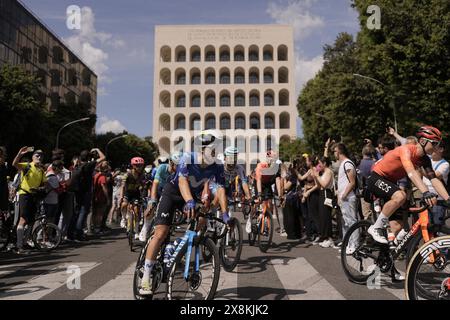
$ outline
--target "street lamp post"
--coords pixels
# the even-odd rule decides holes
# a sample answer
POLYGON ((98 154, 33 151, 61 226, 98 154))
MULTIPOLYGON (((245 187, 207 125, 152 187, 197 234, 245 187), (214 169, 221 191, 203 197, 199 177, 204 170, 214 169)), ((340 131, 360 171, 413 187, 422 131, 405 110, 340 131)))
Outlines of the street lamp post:
POLYGON ((383 86, 383 88, 387 89, 389 92, 391 96, 391 99, 389 105, 393 110, 395 127, 395 131, 398 132, 397 120, 396 115, 396 110, 393 95, 393 93, 387 85, 380 81, 374 78, 355 73, 353 76, 364 78, 369 80, 374 81, 383 86))
POLYGON ((68 123, 61 127, 58 132, 56 138, 56 149, 60 148, 59 147, 59 137, 63 129, 69 126, 77 123, 87 121, 91 119, 88 117, 85 118, 79 119, 68 123))
POLYGON ((115 141, 116 141, 120 139, 124 138, 128 136, 128 134, 124 134, 124 135, 119 136, 110 140, 107 144, 105 148, 105 156, 108 157, 108 149, 109 145, 115 141))

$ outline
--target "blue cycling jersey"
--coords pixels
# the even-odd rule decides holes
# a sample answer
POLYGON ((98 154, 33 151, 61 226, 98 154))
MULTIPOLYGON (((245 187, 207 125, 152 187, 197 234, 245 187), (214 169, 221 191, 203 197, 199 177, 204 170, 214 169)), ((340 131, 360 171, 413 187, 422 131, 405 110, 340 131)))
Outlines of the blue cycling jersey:
POLYGON ((156 179, 159 183, 159 185, 162 189, 166 183, 167 182, 170 175, 169 170, 169 165, 167 164, 161 164, 157 169, 154 178, 154 182, 156 179))
POLYGON ((220 186, 223 186, 225 181, 224 174, 224 166, 215 163, 205 167, 201 167, 201 165, 197 163, 197 153, 193 153, 185 153, 179 163, 176 173, 174 177, 170 182, 178 187, 179 177, 185 177, 188 179, 191 192, 194 196, 200 199, 205 183, 209 181, 213 181, 220 186))

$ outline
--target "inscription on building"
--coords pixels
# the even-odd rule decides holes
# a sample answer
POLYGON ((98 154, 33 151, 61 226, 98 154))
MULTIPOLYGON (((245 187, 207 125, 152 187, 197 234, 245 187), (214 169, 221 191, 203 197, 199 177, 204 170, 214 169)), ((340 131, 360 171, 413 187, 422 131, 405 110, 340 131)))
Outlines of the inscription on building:
POLYGON ((244 28, 240 29, 190 29, 187 34, 187 41, 210 40, 224 40, 222 41, 231 40, 257 40, 261 39, 261 29, 255 29, 244 28))

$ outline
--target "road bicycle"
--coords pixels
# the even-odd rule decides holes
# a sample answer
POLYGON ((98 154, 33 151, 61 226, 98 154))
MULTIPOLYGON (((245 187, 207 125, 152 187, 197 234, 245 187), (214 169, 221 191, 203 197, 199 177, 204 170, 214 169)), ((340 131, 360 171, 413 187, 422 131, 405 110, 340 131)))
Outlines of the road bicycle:
MULTIPOLYGON (((55 249, 60 245, 62 238, 61 230, 55 224, 48 222, 47 218, 44 212, 44 207, 43 202, 41 199, 38 203, 38 210, 34 221, 32 225, 26 225, 24 229, 24 234, 23 241, 25 245, 31 248, 35 248, 41 251, 50 251, 55 249)), ((0 251, 14 247, 17 241, 16 229, 18 224, 14 224, 14 211, 9 211, 0 214, 0 251)))
POLYGON ((142 228, 144 221, 144 216, 145 208, 143 204, 145 202, 144 199, 136 199, 128 206, 127 223, 127 233, 128 243, 132 252, 134 252, 134 247, 136 235, 139 235, 140 231, 142 228))
MULTIPOLYGON (((218 211, 215 217, 212 212, 208 212, 205 216, 208 220, 206 233, 218 247, 219 255, 223 268, 228 272, 233 271, 239 262, 242 250, 243 242, 243 233, 241 224, 239 220, 232 216, 232 210, 229 211, 230 219, 227 225, 220 217, 220 212, 218 211)), ((202 252, 207 260, 210 253, 202 252)), ((230 200, 228 204, 233 204, 230 200)), ((229 206, 230 209, 233 206, 229 206)))
MULTIPOLYGON (((210 300, 214 298, 217 288, 220 275, 220 260, 218 250, 214 243, 205 232, 206 228, 196 231, 198 224, 199 216, 195 219, 188 221, 188 226, 184 235, 176 244, 174 251, 170 256, 164 259, 166 248, 170 243, 170 235, 177 226, 173 224, 166 240, 161 247, 157 256, 157 260, 152 270, 151 277, 151 282, 152 292, 156 293, 162 283, 166 283, 165 297, 169 300, 210 300), (206 258, 202 252, 210 253, 206 258)), ((152 237, 150 238, 142 249, 136 265, 133 283, 133 291, 135 299, 139 300, 146 299, 152 299, 154 295, 142 297, 139 293, 144 270, 146 251, 152 237)))
POLYGON ((423 245, 416 252, 409 263, 406 274, 405 289, 405 295, 408 300, 450 300, 450 235, 434 238, 423 245))
POLYGON ((253 204, 249 219, 247 220, 247 224, 246 228, 248 233, 249 246, 254 246, 256 241, 257 241, 259 249, 264 253, 269 249, 272 243, 274 228, 273 222, 273 218, 272 214, 269 209, 269 202, 273 200, 267 199, 260 204, 253 204))
POLYGON ((398 273, 395 267, 395 261, 399 258, 402 253, 406 252, 407 262, 412 257, 418 243, 422 238, 426 243, 433 235, 429 231, 429 214, 427 204, 419 208, 410 207, 407 212, 414 215, 418 215, 418 218, 401 241, 392 249, 389 244, 383 244, 376 242, 368 232, 368 228, 372 225, 370 221, 364 220, 358 222, 352 225, 344 237, 341 252, 341 262, 345 273, 349 280, 358 284, 366 284, 369 278, 371 277, 378 271, 382 273, 390 273, 393 282, 397 281, 394 274, 398 273), (356 248, 349 246, 350 240, 356 248))

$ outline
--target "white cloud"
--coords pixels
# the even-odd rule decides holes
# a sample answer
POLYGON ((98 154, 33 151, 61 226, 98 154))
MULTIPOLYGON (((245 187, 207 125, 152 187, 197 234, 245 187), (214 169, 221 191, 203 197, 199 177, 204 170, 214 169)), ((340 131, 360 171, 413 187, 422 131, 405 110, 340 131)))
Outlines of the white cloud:
POLYGON ((296 84, 296 92, 300 91, 306 83, 308 81, 313 78, 322 67, 324 62, 324 60, 322 55, 317 56, 311 59, 305 58, 298 54, 297 53, 296 60, 295 68, 296 84))
POLYGON ((125 47, 125 43, 123 40, 114 38, 111 34, 103 32, 98 32, 95 28, 95 17, 94 13, 90 7, 83 7, 81 10, 81 30, 75 30, 76 34, 70 37, 65 39, 70 48, 76 52, 93 70, 99 76, 99 82, 110 82, 111 80, 108 75, 109 68, 107 64, 109 57, 108 53, 105 51, 104 46, 108 46, 116 49, 125 47))
POLYGON ((309 9, 316 0, 307 0, 299 1, 301 0, 294 1, 290 0, 287 5, 278 4, 273 2, 269 3, 268 7, 266 11, 277 24, 283 24, 292 25, 294 29, 294 36, 296 40, 301 40, 305 38, 314 31, 321 28, 325 25, 324 20, 319 16, 312 14, 309 9))
POLYGON ((99 133, 113 132, 114 133, 122 133, 122 132, 127 129, 117 120, 110 119, 107 117, 102 117, 101 116, 99 125, 97 131, 99 133))

